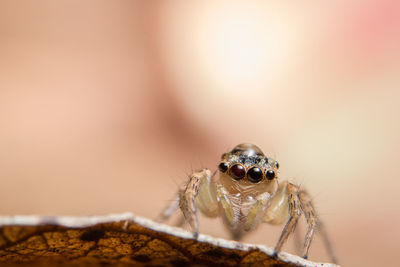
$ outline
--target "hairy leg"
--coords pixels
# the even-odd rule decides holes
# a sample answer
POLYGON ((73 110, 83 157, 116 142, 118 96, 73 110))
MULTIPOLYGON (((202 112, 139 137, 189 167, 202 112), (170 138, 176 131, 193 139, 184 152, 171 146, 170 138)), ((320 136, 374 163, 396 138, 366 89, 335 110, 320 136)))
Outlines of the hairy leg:
POLYGON ((302 210, 304 213, 308 225, 305 237, 305 240, 303 248, 303 258, 308 258, 309 248, 311 243, 314 235, 318 229, 321 234, 323 239, 327 250, 333 262, 337 264, 337 260, 334 253, 330 242, 326 232, 323 225, 319 219, 314 207, 312 200, 309 194, 305 190, 301 190, 298 195, 300 200, 302 210))
POLYGON ((299 218, 301 214, 301 210, 300 201, 297 194, 298 190, 298 188, 294 185, 288 182, 287 187, 288 196, 289 208, 289 218, 284 228, 276 245, 274 249, 274 254, 277 255, 280 251, 284 243, 288 239, 289 235, 293 232, 297 224, 299 218))
POLYGON ((307 228, 305 237, 305 241, 303 247, 303 258, 307 258, 308 257, 309 249, 310 245, 315 233, 317 226, 317 216, 309 195, 306 191, 302 190, 299 192, 299 196, 301 204, 302 212, 303 210, 307 223, 307 228))
POLYGON ((212 176, 210 170, 206 169, 194 173, 189 176, 189 180, 184 190, 179 192, 179 206, 183 214, 185 219, 189 224, 193 232, 194 237, 198 238, 199 228, 197 212, 197 203, 196 199, 199 193, 200 189, 204 188, 203 185, 206 185, 207 189, 212 176))
POLYGON ((174 225, 174 226, 179 227, 184 227, 186 223, 186 221, 183 215, 184 214, 179 214, 179 216, 174 225))
POLYGON ((166 206, 156 219, 157 220, 155 221, 160 223, 166 221, 179 207, 179 197, 181 190, 179 190, 179 191, 174 198, 170 204, 166 206))
POLYGON ((323 224, 324 223, 319 222, 319 228, 318 230, 321 235, 323 239, 324 244, 327 251, 331 258, 331 261, 336 264, 338 264, 339 263, 335 253, 334 252, 334 251, 329 238, 328 237, 326 230, 323 224))
MULTIPOLYGON (((163 210, 156 219, 155 221, 161 223, 169 219, 169 218, 179 207, 179 191, 178 193, 173 201, 168 205, 163 210)), ((184 217, 183 214, 179 214, 179 216, 174 224, 174 226, 178 227, 182 227, 184 226, 186 222, 184 217)))
POLYGON ((301 255, 303 252, 301 248, 302 248, 303 244, 303 237, 298 226, 297 226, 294 231, 293 236, 294 234, 293 243, 294 241, 295 251, 296 255, 301 255))

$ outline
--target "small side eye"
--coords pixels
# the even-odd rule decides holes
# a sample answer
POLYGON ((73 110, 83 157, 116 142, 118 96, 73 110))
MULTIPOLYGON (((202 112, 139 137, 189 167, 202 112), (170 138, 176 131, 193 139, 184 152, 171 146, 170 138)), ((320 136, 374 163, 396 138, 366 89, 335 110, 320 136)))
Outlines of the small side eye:
POLYGON ((277 161, 275 161, 275 166, 278 170, 279 168, 279 162, 277 161))
POLYGON ((257 167, 252 167, 254 168, 249 169, 247 173, 247 178, 250 182, 257 183, 261 181, 263 177, 263 174, 261 169, 257 167))
POLYGON ((239 180, 243 179, 246 173, 244 166, 243 166, 239 164, 236 164, 232 166, 230 170, 230 175, 233 179, 238 180, 239 180))
POLYGON ((275 176, 275 172, 272 170, 268 170, 265 175, 268 180, 272 180, 275 176))
POLYGON ((224 173, 228 170, 229 166, 226 162, 221 162, 218 167, 220 171, 224 173))

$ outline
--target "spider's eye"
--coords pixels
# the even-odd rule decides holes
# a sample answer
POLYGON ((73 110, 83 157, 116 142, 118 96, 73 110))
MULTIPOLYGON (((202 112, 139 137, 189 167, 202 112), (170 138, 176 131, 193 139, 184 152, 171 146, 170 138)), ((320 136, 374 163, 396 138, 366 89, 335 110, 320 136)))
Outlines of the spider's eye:
POLYGON ((231 177, 236 180, 240 180, 240 179, 244 178, 246 172, 244 166, 243 166, 239 164, 236 164, 231 167, 230 172, 231 177))
POLYGON ((268 170, 265 175, 268 180, 272 180, 275 176, 275 172, 272 170, 268 170))
POLYGON ((279 165, 278 161, 275 161, 275 166, 278 170, 279 169, 279 165))
POLYGON ((225 162, 221 162, 218 167, 221 172, 225 173, 228 169, 229 165, 225 162))
POLYGON ((257 183, 262 180, 263 176, 262 170, 261 169, 257 167, 254 167, 249 170, 248 170, 247 174, 247 178, 250 182, 257 183))

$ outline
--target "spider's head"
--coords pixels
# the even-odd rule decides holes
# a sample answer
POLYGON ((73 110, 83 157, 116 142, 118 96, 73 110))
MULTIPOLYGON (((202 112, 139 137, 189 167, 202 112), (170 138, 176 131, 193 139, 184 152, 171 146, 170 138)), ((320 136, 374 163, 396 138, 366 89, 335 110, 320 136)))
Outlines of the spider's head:
POLYGON ((237 181, 247 181, 253 184, 257 184, 266 181, 271 181, 277 178, 279 163, 275 160, 264 155, 261 149, 255 145, 251 144, 245 143, 236 146, 233 150, 228 153, 224 153, 221 158, 221 161, 218 167, 220 172, 227 174, 233 179, 237 181))

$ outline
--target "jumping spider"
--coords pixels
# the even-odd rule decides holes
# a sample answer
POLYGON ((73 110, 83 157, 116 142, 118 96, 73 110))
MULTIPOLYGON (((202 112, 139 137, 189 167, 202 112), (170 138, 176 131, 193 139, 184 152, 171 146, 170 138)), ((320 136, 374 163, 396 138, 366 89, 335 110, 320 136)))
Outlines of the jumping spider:
POLYGON ((194 237, 197 238, 199 231, 197 211, 198 209, 207 216, 212 217, 221 216, 229 229, 234 239, 238 240, 243 234, 256 228, 260 223, 281 224, 286 223, 274 249, 276 256, 289 236, 294 230, 300 216, 304 214, 308 226, 305 236, 302 257, 307 258, 311 242, 316 231, 320 230, 326 246, 334 262, 336 261, 326 234, 313 206, 310 195, 303 189, 296 185, 287 181, 278 182, 279 163, 272 158, 265 156, 260 148, 252 144, 239 144, 231 151, 222 155, 219 165, 219 180, 216 179, 209 169, 205 169, 195 172, 189 176, 189 180, 184 188, 179 191, 174 202, 165 208, 158 218, 159 223, 166 220, 180 207, 185 219, 189 224, 193 232, 194 237))

